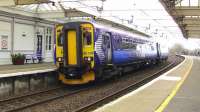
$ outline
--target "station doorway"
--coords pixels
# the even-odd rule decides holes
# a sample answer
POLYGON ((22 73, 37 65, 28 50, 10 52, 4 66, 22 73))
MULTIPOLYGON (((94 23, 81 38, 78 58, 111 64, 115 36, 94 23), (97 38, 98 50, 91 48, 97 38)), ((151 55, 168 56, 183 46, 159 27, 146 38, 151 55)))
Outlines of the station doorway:
POLYGON ((38 36, 37 34, 37 42, 36 46, 37 44, 36 48, 37 46, 36 50, 36 54, 39 62, 43 61, 42 60, 42 56, 43 52, 42 54, 43 50, 41 49, 43 49, 42 45, 43 47, 43 36, 39 34, 38 36))

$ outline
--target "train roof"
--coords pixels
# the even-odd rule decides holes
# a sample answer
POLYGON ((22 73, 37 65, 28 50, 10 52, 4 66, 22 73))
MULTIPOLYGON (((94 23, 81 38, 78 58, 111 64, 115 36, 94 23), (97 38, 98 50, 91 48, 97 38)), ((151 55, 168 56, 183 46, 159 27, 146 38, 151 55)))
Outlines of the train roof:
POLYGON ((140 34, 135 32, 127 31, 126 31, 122 29, 117 28, 107 25, 94 22, 85 20, 86 21, 71 21, 64 24, 71 23, 79 23, 84 22, 93 24, 94 27, 97 28, 103 29, 111 32, 118 33, 124 35, 126 35, 128 37, 133 37, 139 39, 145 40, 148 41, 152 41, 151 37, 140 34))
POLYGON ((110 31, 111 32, 118 33, 124 35, 126 35, 128 37, 133 37, 139 39, 150 41, 153 40, 151 39, 147 36, 146 36, 139 34, 138 34, 134 32, 127 31, 113 27, 107 25, 97 24, 99 23, 95 23, 89 22, 95 26, 93 27, 99 28, 110 31))

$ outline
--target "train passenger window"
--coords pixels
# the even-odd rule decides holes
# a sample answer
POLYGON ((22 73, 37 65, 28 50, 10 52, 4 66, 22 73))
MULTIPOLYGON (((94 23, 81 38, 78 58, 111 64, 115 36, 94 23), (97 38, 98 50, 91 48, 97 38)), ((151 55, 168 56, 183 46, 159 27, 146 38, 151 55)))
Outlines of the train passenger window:
POLYGON ((57 41, 57 45, 60 46, 64 45, 63 44, 63 35, 61 33, 58 37, 57 41))
POLYGON ((122 44, 122 40, 119 35, 115 40, 114 43, 114 47, 117 51, 117 49, 121 49, 122 47, 121 48, 122 44))
POLYGON ((128 43, 129 39, 128 41, 128 37, 126 40, 126 43, 128 43))
POLYGON ((152 45, 151 48, 152 52, 154 49, 154 47, 152 45))
POLYGON ((131 44, 130 48, 136 50, 137 46, 136 44, 131 44))
POLYGON ((120 49, 121 47, 122 41, 120 37, 117 41, 117 45, 118 45, 117 49, 120 49))
POLYGON ((92 41, 91 34, 91 32, 85 31, 83 33, 83 45, 91 45, 92 41))
POLYGON ((129 44, 128 44, 124 42, 122 44, 122 49, 129 49, 129 44))
POLYGON ((117 36, 114 36, 114 38, 113 45, 114 49, 118 49, 119 47, 118 39, 117 36))

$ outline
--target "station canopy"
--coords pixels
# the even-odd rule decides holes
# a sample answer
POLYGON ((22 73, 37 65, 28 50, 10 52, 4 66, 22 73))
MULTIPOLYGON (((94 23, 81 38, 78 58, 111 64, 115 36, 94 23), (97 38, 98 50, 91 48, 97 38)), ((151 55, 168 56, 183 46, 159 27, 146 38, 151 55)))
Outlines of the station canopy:
POLYGON ((170 0, 161 0, 161 1, 166 8, 174 19, 177 22, 181 29, 183 33, 184 37, 189 38, 200 38, 200 0, 172 0, 170 3, 170 0))
POLYGON ((96 19, 94 21, 111 23, 113 27, 121 25, 131 28, 149 35, 153 37, 157 37, 161 39, 161 40, 165 39, 174 38, 182 38, 183 36, 181 31, 179 27, 172 17, 168 13, 162 5, 159 0, 0 0, 0 10, 18 14, 22 14, 28 16, 35 17, 57 22, 61 22, 61 23, 76 19, 87 19, 88 17, 96 19))

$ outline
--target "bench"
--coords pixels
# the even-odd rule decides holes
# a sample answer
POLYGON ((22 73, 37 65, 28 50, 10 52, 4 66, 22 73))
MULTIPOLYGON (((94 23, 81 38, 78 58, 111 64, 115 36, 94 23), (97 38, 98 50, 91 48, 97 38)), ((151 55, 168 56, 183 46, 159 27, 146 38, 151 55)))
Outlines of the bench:
POLYGON ((29 60, 33 62, 31 63, 36 63, 34 62, 38 61, 38 59, 36 55, 34 54, 25 54, 25 61, 27 64, 29 60))

